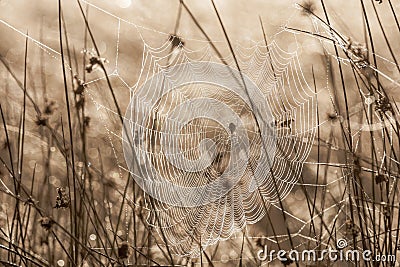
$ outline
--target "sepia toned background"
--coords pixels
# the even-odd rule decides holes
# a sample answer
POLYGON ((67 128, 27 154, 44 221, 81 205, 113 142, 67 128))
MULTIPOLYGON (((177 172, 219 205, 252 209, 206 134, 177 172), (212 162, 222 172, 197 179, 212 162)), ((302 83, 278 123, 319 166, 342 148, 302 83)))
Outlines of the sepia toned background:
MULTIPOLYGON (((256 253, 266 245, 271 249, 322 249, 328 245, 334 247, 338 238, 346 238, 350 247, 373 250, 377 254, 397 254, 399 222, 398 187, 399 142, 398 138, 399 66, 397 62, 400 49, 399 13, 400 5, 395 1, 363 1, 364 12, 360 1, 324 1, 330 26, 346 38, 346 46, 335 45, 313 34, 316 17, 327 20, 320 1, 214 1, 228 36, 239 58, 265 59, 254 54, 257 47, 266 52, 265 39, 279 55, 297 55, 300 63, 294 69, 303 75, 302 85, 317 93, 313 99, 317 105, 309 110, 318 117, 305 128, 313 130, 314 138, 302 139, 310 148, 300 175, 287 197, 270 205, 261 220, 208 247, 194 257, 175 255, 174 247, 166 237, 154 208, 165 207, 160 203, 153 204, 129 176, 123 154, 120 119, 114 101, 124 114, 135 91, 146 80, 141 75, 151 69, 143 63, 145 49, 156 49, 166 45, 178 54, 182 53, 169 39, 171 34, 180 37, 185 48, 201 55, 211 42, 225 58, 235 67, 231 52, 211 1, 184 1, 187 10, 178 1, 96 0, 80 2, 99 51, 97 56, 83 16, 76 1, 62 1, 62 17, 59 17, 58 1, 0 0, 0 65, 2 122, 0 126, 0 265, 17 266, 282 266, 279 260, 262 262, 257 259, 256 253), (346 52, 354 53, 358 47, 369 56, 361 61, 375 67, 359 68, 356 62, 347 60, 346 52), (91 64, 96 70, 88 72, 87 66, 93 54, 103 60, 112 91, 99 64, 91 64), (379 121, 383 105, 375 101, 382 94, 393 108, 386 110, 385 127, 379 121), (85 94, 76 94, 78 80, 73 78, 75 74, 85 85, 85 94), (373 106, 369 106, 359 91, 371 93, 373 106), (63 54, 60 47, 59 18, 62 22, 63 54), (311 9, 314 16, 296 6, 296 2, 311 9), (65 89, 69 98, 70 119, 66 103, 65 89), (65 61, 65 81, 61 61, 63 56, 65 61), (339 62, 334 48, 338 49, 339 62)), ((339 262, 326 262, 312 263, 312 266, 346 266, 339 262)), ((288 96, 298 86, 288 85, 278 89, 288 96)), ((294 122, 299 125, 306 119, 293 113, 294 122)), ((218 58, 211 47, 208 55, 218 58)), ((327 31, 319 28, 324 36, 331 37, 327 31)), ((291 174, 283 170, 282 177, 291 174)), ((165 67, 170 63, 160 60, 165 67)), ((256 71, 247 70, 249 76, 256 71)))

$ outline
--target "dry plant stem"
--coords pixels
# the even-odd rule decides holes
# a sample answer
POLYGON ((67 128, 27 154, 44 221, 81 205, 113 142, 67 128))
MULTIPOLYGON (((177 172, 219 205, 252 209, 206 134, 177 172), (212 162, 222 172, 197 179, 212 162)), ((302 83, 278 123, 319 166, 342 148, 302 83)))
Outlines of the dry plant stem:
MULTIPOLYGON (((64 51, 62 33, 62 18, 61 20, 62 9, 61 0, 58 0, 58 19, 59 35, 59 39, 61 58, 63 78, 64 89, 65 99, 67 111, 68 125, 69 131, 70 153, 72 169, 72 174, 73 196, 73 213, 74 217, 77 216, 77 191, 75 177, 75 160, 74 149, 73 132, 71 115, 69 99, 67 81, 66 73, 65 68, 64 51)), ((72 227, 72 232, 75 236, 79 238, 78 233, 78 225, 77 220, 74 220, 73 229, 72 227)), ((78 255, 77 244, 76 241, 74 246, 75 250, 73 254, 73 260, 76 264, 78 261, 78 255)), ((69 176, 66 178, 69 179, 69 176)))

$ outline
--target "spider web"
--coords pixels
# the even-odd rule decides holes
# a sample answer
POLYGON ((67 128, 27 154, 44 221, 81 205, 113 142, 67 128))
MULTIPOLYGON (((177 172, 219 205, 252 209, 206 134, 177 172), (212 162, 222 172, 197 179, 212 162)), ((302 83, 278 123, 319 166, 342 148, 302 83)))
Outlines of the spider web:
MULTIPOLYGON (((237 119, 245 124, 245 132, 249 137, 249 163, 245 166, 234 165, 229 175, 232 176, 232 171, 240 172, 239 182, 229 193, 221 195, 218 199, 195 207, 173 205, 145 197, 146 207, 149 211, 147 222, 164 236, 174 253, 195 257, 199 256, 199 252, 220 240, 226 240, 249 224, 257 223, 264 217, 271 203, 279 207, 279 200, 284 200, 298 180, 305 160, 310 152, 311 146, 316 130, 316 119, 315 92, 308 86, 302 73, 297 52, 287 53, 274 42, 267 46, 257 43, 250 47, 236 46, 236 56, 241 68, 241 72, 257 85, 271 113, 268 123, 273 124, 276 129, 276 151, 270 171, 267 163, 257 164, 264 147, 262 142, 271 142, 265 135, 261 135, 253 111, 240 96, 224 88, 190 87, 166 92, 161 89, 169 86, 175 89, 178 78, 168 72, 172 67, 187 63, 192 65, 198 62, 221 62, 236 69, 232 54, 222 58, 215 55, 212 45, 201 40, 201 48, 192 51, 188 45, 168 39, 157 48, 149 45, 139 30, 143 45, 142 67, 137 83, 129 89, 132 98, 139 99, 135 110, 129 110, 126 124, 130 126, 131 137, 137 150, 148 163, 142 163, 141 170, 130 172, 134 179, 144 180, 155 173, 163 178, 167 177, 177 183, 192 187, 204 185, 206 179, 214 180, 227 171, 229 158, 236 155, 229 145, 231 136, 226 126, 218 125, 218 114, 219 110, 206 105, 197 106, 190 102, 201 96, 214 99, 227 105, 238 114, 237 119), (197 171, 183 172, 168 162, 179 156, 194 159, 199 158, 198 144, 205 138, 213 139, 216 152, 211 162, 206 160, 200 160, 201 169, 191 163, 184 168, 193 167, 197 171), (189 122, 181 133, 171 134, 179 130, 173 122, 180 119, 189 122), (178 106, 188 102, 190 108, 181 109, 174 119, 169 118, 178 106), (208 112, 209 120, 196 118, 196 114, 202 114, 208 112), (147 120, 132 117, 141 117, 140 113, 152 113, 147 120), (170 151, 163 150, 162 143, 172 146, 170 151), (151 79, 151 88, 141 88, 140 86, 147 83, 151 79), (160 77, 154 81, 153 76, 161 73, 160 77), (179 142, 172 141, 177 135, 179 142), (171 99, 180 99, 175 103, 171 99)), ((201 75, 210 76, 215 74, 210 66, 200 68, 192 67, 191 72, 198 71, 201 75)), ((120 49, 120 24, 127 22, 115 16, 118 22, 117 54, 120 49)), ((125 84, 128 84, 118 70, 118 60, 113 74, 125 84)), ((96 104, 102 108, 108 108, 101 105, 90 88, 87 92, 96 104)), ((174 192, 164 188, 163 194, 169 197, 174 192)), ((217 186, 207 188, 217 193, 222 189, 217 186)), ((130 155, 128 162, 132 160, 135 155, 130 155)), ((108 15, 109 13, 93 5, 108 15)), ((189 39, 184 42, 195 42, 189 39)), ((266 147, 271 149, 271 143, 266 147)))
MULTIPOLYGON (((168 40, 171 34, 135 24, 89 2, 82 1, 115 25, 115 54, 107 53, 109 63, 105 65, 109 78, 123 90, 123 95, 133 99, 138 95, 157 103, 138 103, 151 111, 148 120, 136 120, 129 116, 123 118, 130 127, 133 142, 159 174, 185 186, 197 186, 210 182, 203 177, 215 179, 223 174, 230 163, 229 159, 234 153, 231 144, 234 130, 214 122, 212 116, 208 120, 195 118, 196 111, 209 112, 215 116, 219 115, 209 106, 190 104, 191 112, 185 115, 182 109, 175 119, 184 118, 191 123, 173 137, 184 138, 179 148, 174 142, 169 155, 162 149, 161 140, 177 129, 171 129, 174 119, 169 118, 174 107, 202 96, 225 104, 237 113, 245 133, 249 136, 249 160, 239 178, 240 182, 220 198, 195 207, 172 205, 156 199, 136 188, 128 200, 130 205, 145 213, 148 225, 158 231, 160 237, 176 254, 194 257, 199 257, 201 252, 219 241, 232 241, 235 245, 245 239, 281 245, 293 239, 293 248, 318 248, 317 241, 327 246, 333 240, 328 229, 346 230, 346 220, 352 207, 344 193, 348 192, 347 180, 351 173, 328 170, 334 178, 319 181, 314 166, 326 163, 307 161, 315 142, 315 136, 319 127, 328 123, 329 119, 318 121, 317 92, 307 84, 299 56, 299 49, 288 53, 273 40, 267 47, 263 42, 254 42, 248 47, 238 43, 234 48, 235 58, 229 53, 222 58, 215 53, 215 44, 221 45, 225 41, 213 41, 185 38, 176 43, 178 36, 168 40), (257 115, 252 109, 249 95, 241 97, 226 88, 200 87, 193 85, 176 90, 170 95, 156 95, 157 88, 169 87, 174 89, 178 78, 167 72, 175 66, 186 64, 196 67, 195 62, 222 63, 236 70, 236 59, 241 72, 257 85, 271 114, 268 124, 273 125, 276 149, 272 164, 257 173, 253 173, 265 148, 266 136, 261 133, 257 115), (167 160, 179 155, 196 160, 205 150, 199 145, 204 138, 212 138, 220 161, 216 165, 214 154, 208 167, 188 173, 172 169, 177 167, 169 166, 167 160), (141 67, 139 74, 133 79, 124 65, 127 61, 121 60, 122 43, 130 41, 125 39, 121 28, 133 28, 142 42, 141 60, 129 64, 141 67), (259 222, 268 215, 270 208, 280 211, 286 221, 289 233, 253 235, 248 231, 248 226, 259 222), (309 190, 317 197, 335 190, 340 198, 318 206, 312 216, 303 215, 304 210, 293 208, 298 201, 305 201, 309 190), (322 217, 328 222, 326 231, 321 229, 320 235, 309 234, 311 223, 322 217), (301 177, 304 164, 309 164, 316 179, 305 180, 301 177), (141 86, 160 73, 160 79, 154 81, 154 91, 143 91, 141 86), (158 43, 150 45, 145 36, 149 32, 162 37, 158 43)), ((131 169, 126 166, 121 143, 131 143, 119 132, 113 128, 113 122, 117 122, 119 115, 98 89, 104 87, 106 79, 99 70, 85 81, 87 88, 85 93, 92 101, 104 126, 118 166, 120 179, 125 179, 127 173, 135 179, 146 179, 149 175, 131 169)), ((55 60, 60 60, 60 53, 49 46, 29 36, 28 38, 55 60)), ((319 29, 325 25, 313 24, 318 31, 336 39, 330 28, 319 29)), ((206 76, 214 74, 209 67, 190 70, 206 76)), ((365 125, 361 124, 352 137, 360 141, 365 125)), ((23 32, 1 19, 2 24, 24 36, 23 32)), ((381 166, 386 158, 396 160, 383 152, 379 152, 381 166)), ((239 261, 239 254, 231 253, 227 260, 239 261)), ((128 226, 125 233, 128 240, 132 240, 131 230, 128 226)), ((380 218, 382 208, 381 204, 376 204, 376 210, 380 218)), ((328 83, 324 91, 334 98, 328 83)), ((254 253, 240 258, 256 260, 254 253)), ((389 176, 391 192, 397 187, 389 176)), ((221 259, 212 262, 227 262, 226 255, 221 255, 221 259)), ((373 203, 364 203, 367 209, 372 209, 373 203)), ((209 158, 201 162, 201 167, 210 162, 209 158)), ((349 59, 329 55, 344 62, 349 59)), ((340 170, 342 165, 331 163, 340 170)), ((289 30, 283 30, 281 34, 289 34, 289 30)), ((394 137, 389 144, 394 144, 394 137)), ((339 42, 339 47, 345 46, 339 42)), ((131 218, 127 218, 127 225, 131 218)))
MULTIPOLYGON (((309 88, 302 85, 303 79, 298 69, 296 53, 286 54, 273 43, 268 47, 254 46, 250 56, 239 58, 242 71, 257 83, 271 110, 271 117, 268 123, 276 126, 276 152, 270 173, 268 163, 259 158, 263 148, 262 141, 268 142, 268 151, 273 151, 271 136, 260 135, 254 116, 249 107, 240 97, 222 88, 192 87, 170 92, 178 102, 160 103, 156 101, 172 101, 167 94, 162 97, 147 88, 132 92, 146 99, 136 105, 138 111, 141 105, 152 106, 151 101, 156 104, 157 113, 150 123, 137 125, 131 118, 127 124, 136 124, 132 127, 134 132, 132 139, 143 139, 137 142, 140 149, 150 146, 144 154, 163 176, 169 176, 168 172, 172 171, 174 182, 193 187, 203 185, 205 177, 214 180, 228 170, 227 163, 229 156, 234 157, 235 152, 229 146, 230 139, 236 136, 227 134, 229 130, 209 121, 221 121, 218 115, 223 110, 204 105, 197 105, 189 102, 200 96, 214 99, 231 107, 231 111, 236 111, 239 115, 236 119, 246 122, 245 128, 249 137, 249 162, 247 167, 234 164, 229 177, 235 177, 234 171, 240 171, 240 182, 229 193, 217 199, 196 207, 178 207, 157 201, 148 220, 150 224, 157 228, 161 227, 171 244, 177 247, 178 254, 189 254, 198 253, 199 242, 203 248, 222 239, 228 239, 233 233, 242 229, 247 224, 254 224, 265 216, 266 210, 271 203, 277 203, 279 198, 284 199, 298 179, 304 161, 310 151, 311 142, 303 142, 304 138, 312 141, 314 133, 316 120, 314 94, 309 88), (172 170, 173 166, 169 166, 164 157, 178 157, 180 153, 189 158, 199 158, 197 146, 204 138, 213 138, 217 152, 211 164, 205 160, 200 160, 200 165, 205 166, 199 170, 192 161, 182 169, 194 167, 197 171, 181 172, 172 170), (188 108, 179 110, 184 113, 185 121, 190 121, 190 125, 180 134, 170 134, 176 131, 168 125, 170 113, 174 112, 174 105, 182 105, 182 102, 188 102, 195 111, 191 113, 188 108), (181 138, 182 148, 172 147, 171 151, 162 150, 163 137, 166 143, 173 146, 178 144, 170 140, 170 136, 181 138), (197 118, 196 114, 203 114, 204 110, 208 115, 208 122, 197 118), (245 167, 244 173, 239 170, 245 167), (264 161, 261 165, 257 160, 264 161)), ((158 49, 150 49, 145 54, 145 69, 152 74, 163 73, 162 78, 151 85, 157 88, 164 86, 164 77, 174 86, 174 78, 167 74, 172 65, 195 62, 199 57, 202 61, 210 62, 218 60, 210 53, 211 49, 208 45, 201 51, 190 51, 184 47, 175 47, 169 42, 158 49), (174 58, 165 65, 158 63, 169 58, 174 58)), ((217 72, 207 65, 203 68, 191 67, 192 71, 206 71, 205 75, 212 75, 217 72)), ((212 191, 221 192, 221 188, 215 185, 204 192, 212 191)), ((233 58, 226 58, 224 62, 233 64, 233 58)), ((174 120, 179 120, 182 115, 178 113, 174 120)), ((165 190, 166 194, 173 194, 173 190, 165 190)), ((151 167, 143 167, 148 172, 151 167)), ((151 175, 141 172, 142 176, 151 175)), ((266 118, 269 113, 263 113, 266 118)))

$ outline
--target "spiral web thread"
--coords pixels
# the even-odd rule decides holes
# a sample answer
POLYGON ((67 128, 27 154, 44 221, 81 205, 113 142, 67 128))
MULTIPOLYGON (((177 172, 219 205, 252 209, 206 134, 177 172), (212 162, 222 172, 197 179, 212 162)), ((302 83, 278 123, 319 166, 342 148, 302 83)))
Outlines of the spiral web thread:
MULTIPOLYGON (((259 190, 246 193, 247 198, 243 200, 243 188, 236 187, 221 199, 210 204, 194 208, 185 208, 167 205, 156 200, 151 203, 149 198, 145 196, 144 201, 134 202, 134 197, 128 199, 132 205, 149 213, 146 221, 166 236, 169 245, 173 247, 175 254, 198 256, 200 246, 204 248, 220 240, 233 240, 240 237, 231 235, 243 229, 246 225, 258 222, 266 213, 270 206, 281 210, 276 190, 270 189, 274 179, 280 183, 279 196, 283 201, 294 185, 299 185, 298 179, 304 163, 313 165, 313 162, 305 162, 310 152, 317 127, 326 124, 328 120, 321 121, 317 126, 317 111, 314 91, 306 84, 297 53, 287 53, 273 41, 268 47, 258 43, 246 48, 239 45, 235 48, 236 56, 243 73, 256 83, 268 102, 276 128, 277 148, 272 168, 273 178, 270 171, 266 176, 263 184, 257 184, 259 190)), ((151 76, 172 66, 195 61, 222 62, 215 55, 210 44, 204 40, 186 39, 187 45, 178 47, 168 40, 157 48, 149 46, 142 35, 143 31, 150 31, 166 37, 170 34, 134 24, 86 1, 81 1, 118 21, 115 57, 115 66, 111 66, 109 77, 114 78, 121 82, 132 97, 151 76), (118 60, 121 24, 126 24, 136 29, 141 37, 144 45, 140 80, 134 85, 130 85, 119 72, 118 60), (190 41, 204 44, 202 48, 194 51, 189 49, 190 41)), ((199 140, 208 134, 217 134, 219 141, 229 139, 229 132, 218 125, 203 121, 193 121, 183 134, 192 135, 194 140, 199 140)), ((305 218, 290 210, 283 210, 289 219, 294 221, 297 229, 291 232, 290 236, 299 238, 298 247, 310 241, 316 241, 318 237, 305 235, 303 231, 314 218, 305 218)), ((119 166, 121 180, 128 171, 118 147, 118 143, 124 141, 120 133, 112 131, 106 123, 106 129, 119 166)), ((109 104, 102 103, 92 85, 103 82, 105 77, 85 81, 88 87, 87 94, 99 110, 104 110, 108 115, 117 116, 109 104)), ((341 206, 332 221, 349 212, 345 205, 348 200, 345 196, 337 202, 325 207, 321 212, 333 211, 337 206, 341 206)), ((301 183, 302 186, 322 189, 341 184, 349 174, 345 174, 323 184, 311 184, 301 183)), ((261 147, 263 142, 259 137, 259 132, 253 120, 247 132, 251 137, 249 146, 261 147)), ((27 37, 56 60, 60 60, 60 53, 31 37, 27 37)), ((239 104, 240 109, 249 112, 248 107, 230 95, 216 94, 215 96, 234 105, 239 104)), ((247 234, 247 238, 252 239, 260 238, 279 243, 289 239, 287 234, 276 236, 251 236, 247 234)), ((151 140, 157 140, 156 136, 161 133, 156 126, 150 123, 145 136, 151 140)), ((180 181, 192 186, 206 181, 196 180, 197 175, 185 176, 189 180, 180 181)), ((26 34, 1 19, 2 24, 24 36, 26 34)), ((244 188, 251 188, 251 179, 244 174, 243 179, 244 188)), ((186 151, 189 156, 197 157, 199 152, 191 146, 186 151)), ((223 61, 235 68, 233 57, 228 55, 223 61)), ((329 242, 330 237, 327 233, 322 236, 322 242, 329 242)), ((150 150, 145 152, 150 156, 156 157, 158 153, 150 150)), ((221 145, 224 153, 229 154, 229 146, 221 145)), ((185 95, 182 91, 179 96, 186 99, 191 97, 190 93, 185 95)), ((155 116, 160 116, 161 122, 166 116, 158 112, 155 116)), ((345 223, 336 225, 337 230, 345 227, 345 223)), ((210 171, 211 175, 219 176, 215 170, 210 171)), ((330 29, 325 29, 324 33, 330 35, 330 29)), ((128 228, 126 232, 129 241, 130 236, 128 228)), ((382 156, 391 158, 389 154, 382 156)), ((173 86, 173 81, 169 81, 173 86)))

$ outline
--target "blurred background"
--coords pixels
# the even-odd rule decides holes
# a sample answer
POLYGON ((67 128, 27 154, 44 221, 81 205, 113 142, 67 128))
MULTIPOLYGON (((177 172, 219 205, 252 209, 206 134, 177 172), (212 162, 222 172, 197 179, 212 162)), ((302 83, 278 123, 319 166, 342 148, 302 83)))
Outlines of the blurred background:
MULTIPOLYGON (((160 57, 159 63, 166 68, 171 55, 189 54, 192 59, 202 55, 215 61, 222 56, 235 67, 231 51, 211 1, 161 1, 117 0, 63 1, 60 14, 58 1, 0 0, 0 67, 2 120, 0 138, 0 263, 6 266, 279 266, 297 263, 257 260, 257 251, 266 245, 272 249, 320 249, 335 245, 338 238, 346 238, 350 247, 373 250, 375 254, 397 254, 399 220, 397 180, 399 143, 398 138, 399 67, 397 60, 400 47, 398 17, 400 4, 395 1, 255 1, 236 1, 216 0, 215 5, 234 50, 241 61, 245 73, 251 77, 257 70, 245 65, 253 59, 268 62, 266 43, 271 44, 270 49, 283 58, 272 60, 276 68, 281 61, 287 63, 280 74, 284 81, 274 89, 288 97, 284 105, 289 106, 305 95, 292 96, 295 89, 304 88, 316 93, 312 98, 316 105, 304 110, 310 113, 282 113, 305 134, 297 142, 306 144, 307 150, 290 194, 265 207, 262 219, 254 224, 248 224, 224 240, 202 248, 194 255, 175 255, 173 241, 167 239, 154 209, 164 205, 151 202, 130 177, 123 156, 120 115, 124 113, 132 96, 153 71, 145 62, 147 52, 152 51, 160 57), (61 53, 59 23, 62 27, 63 49, 61 53), (166 47, 166 53, 158 55, 156 51, 166 47), (300 76, 295 84, 293 70, 300 76), (184 49, 179 51, 179 40, 184 49), (65 62, 63 76, 62 57, 65 62)), ((308 266, 344 266, 358 263, 330 262, 326 260, 308 266)), ((284 133, 284 137, 297 135, 295 131, 284 133)))

